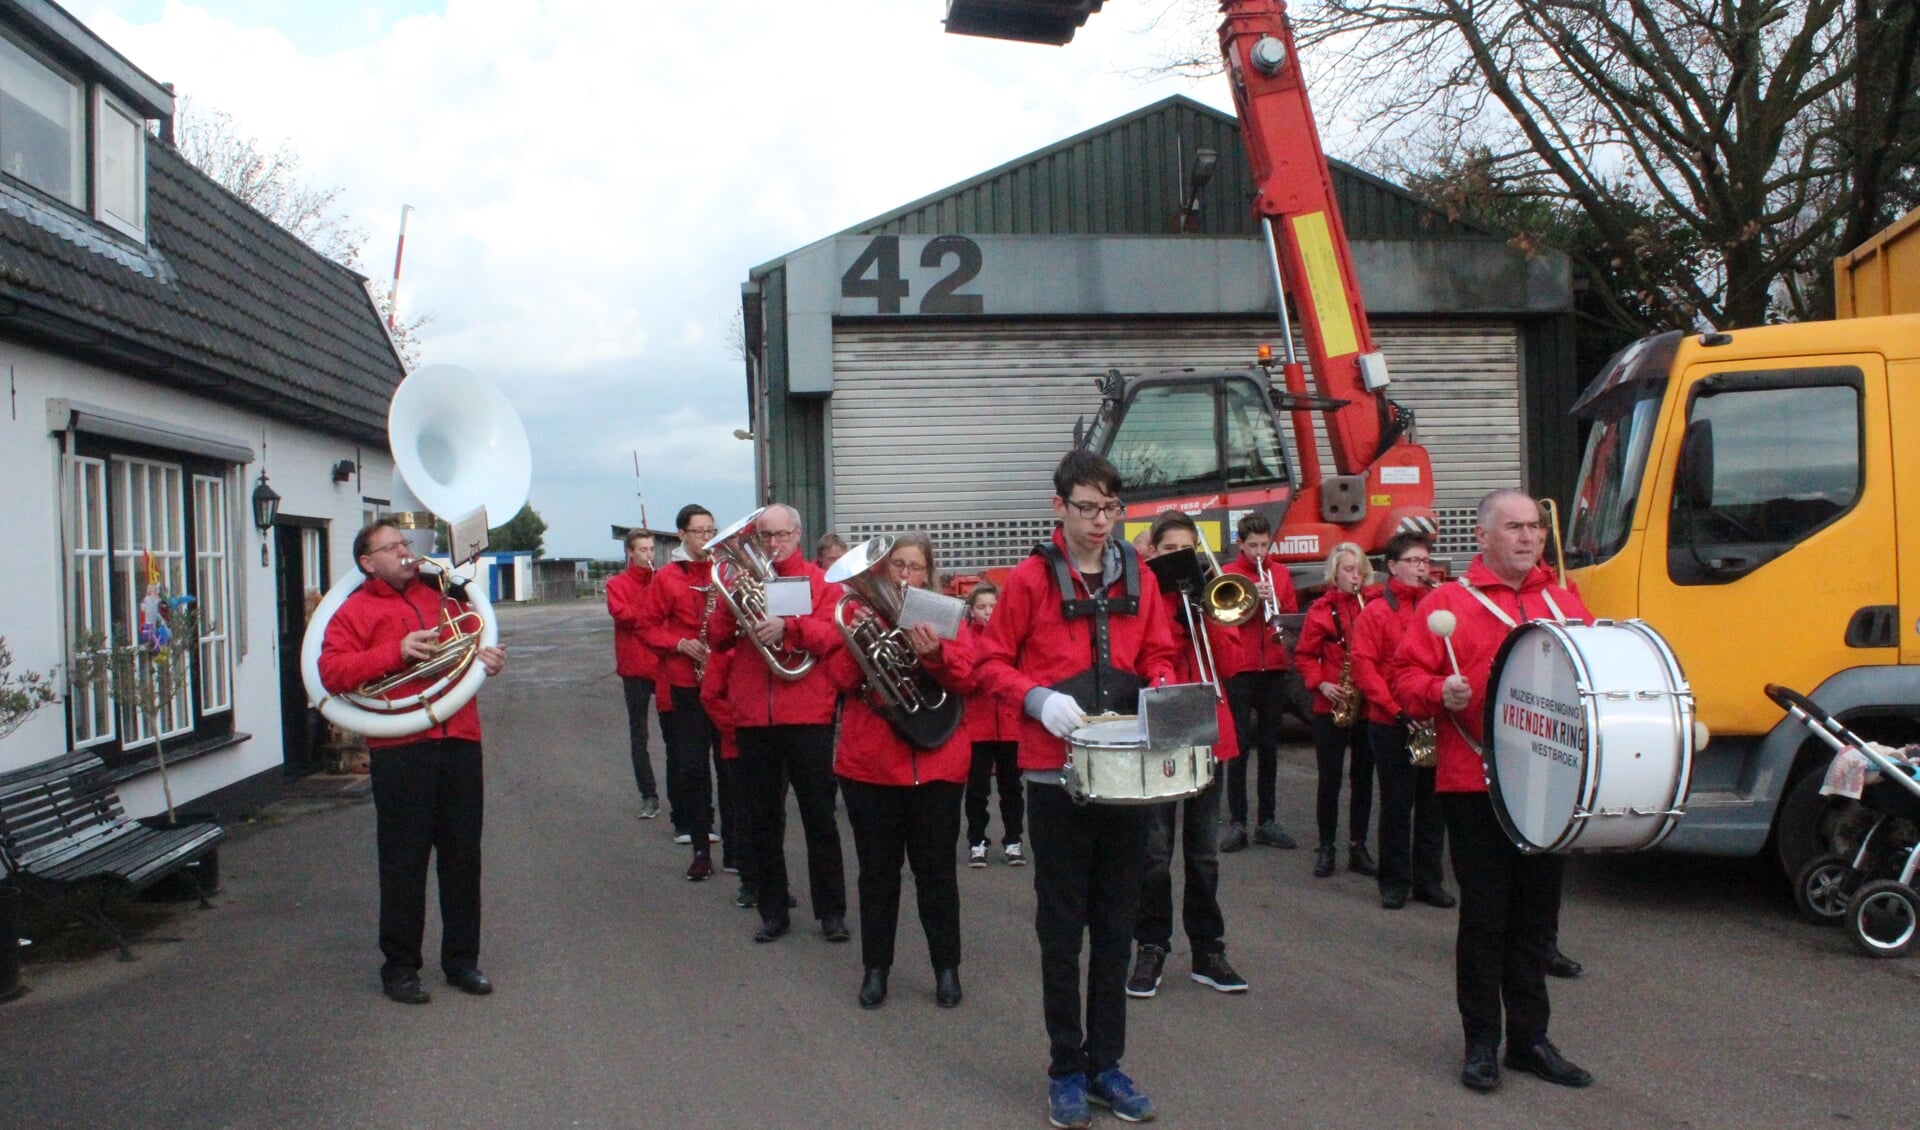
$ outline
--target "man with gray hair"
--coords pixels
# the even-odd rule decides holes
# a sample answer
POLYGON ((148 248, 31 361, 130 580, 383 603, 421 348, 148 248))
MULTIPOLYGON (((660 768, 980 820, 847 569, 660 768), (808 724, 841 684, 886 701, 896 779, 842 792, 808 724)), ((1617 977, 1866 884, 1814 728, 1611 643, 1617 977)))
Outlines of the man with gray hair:
POLYGON ((805 578, 810 590, 810 610, 804 614, 768 617, 756 623, 739 624, 724 602, 712 619, 709 638, 715 650, 751 649, 732 658, 725 697, 737 734, 736 787, 743 791, 749 849, 754 855, 761 923, 753 940, 772 943, 790 930, 783 821, 787 783, 796 796, 807 845, 811 906, 828 942, 848 942, 844 866, 836 816, 836 785, 833 773, 834 717, 838 694, 819 663, 797 680, 776 675, 769 664, 798 665, 801 653, 818 658, 842 643, 831 613, 841 593, 802 552, 801 520, 795 508, 777 503, 765 507, 756 524, 777 578, 805 578))

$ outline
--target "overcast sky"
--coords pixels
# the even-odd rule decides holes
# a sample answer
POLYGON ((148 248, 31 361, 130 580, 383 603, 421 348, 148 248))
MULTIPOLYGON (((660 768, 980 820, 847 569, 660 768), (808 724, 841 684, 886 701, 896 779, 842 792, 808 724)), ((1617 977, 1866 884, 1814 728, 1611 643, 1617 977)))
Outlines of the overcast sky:
POLYGON ((371 236, 362 270, 389 275, 402 204, 413 204, 400 289, 402 314, 429 314, 421 362, 464 365, 495 379, 523 415, 536 463, 530 500, 547 522, 550 555, 617 556, 607 526, 639 522, 633 452, 638 449, 649 521, 665 528, 682 502, 701 501, 725 524, 752 506, 752 447, 731 434, 748 424, 743 369, 727 338, 746 271, 839 230, 1178 91, 1232 111, 1225 81, 1130 78, 1162 45, 1143 25, 1160 3, 1108 5, 1065 49, 944 35, 945 0, 822 0, 744 4, 569 0, 67 0, 70 10, 147 73, 203 106, 224 110, 267 149, 290 142, 311 185, 342 188, 342 206, 371 236))

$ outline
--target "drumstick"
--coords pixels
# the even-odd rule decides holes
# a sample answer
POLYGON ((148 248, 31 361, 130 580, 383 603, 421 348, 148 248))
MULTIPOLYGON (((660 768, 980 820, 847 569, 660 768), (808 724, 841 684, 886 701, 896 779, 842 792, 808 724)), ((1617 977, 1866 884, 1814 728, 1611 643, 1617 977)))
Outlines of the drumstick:
POLYGON ((1442 639, 1455 675, 1463 676, 1450 639, 1457 626, 1457 619, 1454 613, 1443 608, 1431 613, 1427 620, 1428 627, 1434 634, 1442 639))

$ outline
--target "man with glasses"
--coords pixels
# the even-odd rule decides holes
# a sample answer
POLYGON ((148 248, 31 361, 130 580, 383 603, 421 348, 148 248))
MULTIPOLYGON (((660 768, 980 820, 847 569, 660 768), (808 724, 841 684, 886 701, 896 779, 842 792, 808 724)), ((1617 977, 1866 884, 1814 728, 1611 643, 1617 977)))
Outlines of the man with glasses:
POLYGON ((719 594, 711 588, 711 564, 705 547, 718 530, 710 511, 691 503, 680 510, 675 521, 683 542, 670 563, 658 571, 649 589, 643 637, 659 656, 660 720, 666 750, 670 815, 676 830, 676 842, 691 844, 693 855, 686 874, 688 881, 703 882, 712 876, 710 849, 714 819, 712 774, 718 773, 723 836, 728 836, 729 781, 718 757, 717 734, 699 699, 699 673, 708 659, 707 623, 719 594))
MULTIPOLYGON (((397 1003, 426 1004, 431 996, 420 983, 428 863, 436 855, 442 927, 441 966, 448 985, 475 996, 492 992, 492 983, 478 968, 481 901, 481 839, 483 816, 482 736, 476 700, 470 700, 449 718, 418 734, 392 738, 367 736, 376 819, 380 895, 379 928, 384 993, 397 1003)), ((432 655, 442 636, 443 609, 455 618, 469 611, 464 602, 419 579, 419 563, 394 520, 382 518, 358 532, 352 546, 357 565, 368 579, 348 597, 327 626, 318 663, 322 685, 336 695, 400 672, 432 655)), ((506 656, 500 647, 481 647, 475 658, 491 677, 503 671, 506 656)), ((420 693, 426 679, 399 687, 399 695, 420 693)))
POLYGON ((1383 909, 1403 909, 1409 898, 1443 909, 1455 906, 1455 899, 1443 886, 1442 868, 1445 828, 1435 795, 1435 768, 1413 766, 1408 755, 1410 719, 1394 697, 1386 676, 1401 638, 1418 619, 1416 608, 1427 593, 1433 539, 1424 533, 1402 532, 1391 537, 1384 551, 1389 577, 1380 597, 1363 608, 1353 627, 1353 679, 1364 699, 1380 789, 1378 888, 1383 909))
POLYGON ((724 602, 712 619, 710 637, 716 649, 733 649, 726 696, 739 753, 735 764, 746 820, 761 921, 753 941, 769 944, 789 932, 789 881, 784 850, 784 814, 789 781, 797 801, 807 847, 811 907, 828 942, 848 942, 844 866, 836 814, 836 786, 833 774, 834 720, 838 694, 820 663, 796 680, 776 676, 754 643, 740 637, 743 630, 772 652, 802 652, 818 658, 842 643, 831 613, 841 593, 802 552, 801 522, 795 508, 778 503, 767 506, 756 524, 777 577, 804 579, 809 587, 811 611, 805 615, 771 616, 757 623, 739 624, 724 602))
POLYGON ((1061 525, 1011 572, 986 632, 979 682, 994 697, 1022 708, 1018 759, 1027 783, 1028 844, 1032 849, 1045 1021, 1050 1043, 1049 1120, 1055 1127, 1086 1127, 1089 1102, 1108 1106, 1125 1121, 1153 1118, 1153 1106, 1120 1068, 1126 1030, 1126 982, 1147 850, 1147 807, 1074 803, 1064 787, 1065 739, 1091 712, 1133 712, 1141 686, 1172 681, 1177 652, 1156 584, 1142 584, 1139 557, 1113 529, 1124 512, 1119 474, 1108 459, 1077 449, 1062 459, 1054 474, 1053 513, 1061 525), (1079 954, 1090 937, 1083 1015, 1079 954))

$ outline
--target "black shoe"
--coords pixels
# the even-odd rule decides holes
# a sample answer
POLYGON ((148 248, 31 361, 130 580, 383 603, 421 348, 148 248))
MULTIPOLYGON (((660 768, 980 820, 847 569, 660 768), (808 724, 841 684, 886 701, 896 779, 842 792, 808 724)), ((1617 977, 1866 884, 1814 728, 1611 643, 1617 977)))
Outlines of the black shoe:
POLYGON ((1457 899, 1441 886, 1434 885, 1427 887, 1417 887, 1412 894, 1413 900, 1441 909, 1449 909, 1457 906, 1457 899))
POLYGON ((1254 832, 1253 839, 1254 844, 1281 849, 1293 849, 1297 847, 1297 842, 1274 821, 1270 820, 1259 824, 1254 832))
POLYGON ((849 941, 851 936, 843 915, 830 915, 821 918, 821 931, 824 938, 829 942, 842 943, 849 941))
POLYGON ((1513 1070, 1528 1072, 1550 1083, 1567 1087, 1582 1088, 1591 1085, 1593 1078, 1590 1073, 1566 1060, 1549 1041, 1542 1039, 1526 1049, 1519 1049, 1510 1045, 1504 1059, 1505 1066, 1513 1070))
POLYGON ((743 883, 739 889, 734 902, 735 906, 739 908, 756 908, 758 904, 758 893, 756 888, 743 883))
POLYGON ((1470 1089, 1481 1092, 1489 1092, 1498 1088, 1501 1081, 1500 1071, 1494 1047, 1470 1045, 1467 1049, 1460 1077, 1463 1085, 1470 1089))
POLYGON ((788 933, 790 929, 790 921, 784 917, 776 919, 763 918, 760 928, 753 935, 754 942, 763 944, 773 942, 788 933))
POLYGON ((383 980, 383 990, 386 996, 399 1003, 414 1005, 422 1005, 430 1002, 431 996, 423 987, 416 973, 403 973, 383 980))
POLYGON ((936 983, 935 1002, 938 1007, 945 1008, 957 1007, 961 1002, 963 995, 956 968, 936 970, 936 983))
POLYGON ((490 994, 493 990, 492 981, 477 969, 466 969, 447 974, 446 979, 449 985, 467 994, 477 996, 490 994))
POLYGON ((712 862, 708 853, 698 852, 694 856, 686 873, 686 879, 691 882, 703 882, 710 878, 713 872, 712 862))
POLYGON ((1563 979, 1577 979, 1585 972, 1583 965, 1561 953, 1556 944, 1549 952, 1546 971, 1551 976, 1563 979))
POLYGON ((1125 986, 1126 996, 1143 999, 1155 996, 1162 980, 1164 963, 1167 953, 1166 949, 1160 946, 1142 943, 1138 948, 1129 978, 1125 986))
POLYGON ((1218 846, 1218 851, 1224 853, 1232 853, 1245 850, 1248 845, 1248 836, 1244 823, 1231 821, 1218 846))
POLYGON ((1335 848, 1331 843, 1323 843, 1315 850, 1314 863, 1312 873, 1315 878, 1325 878, 1331 876, 1334 870, 1335 848))
POLYGON ((1364 843, 1356 842, 1350 844, 1349 853, 1349 871, 1368 877, 1376 876, 1378 872, 1377 866, 1364 843))
POLYGON ((866 970, 859 994, 858 1000, 861 1008, 869 1010, 876 1009, 885 1002, 888 990, 888 970, 884 968, 873 968, 866 970))
POLYGON ((1390 910, 1396 910, 1404 908, 1408 900, 1408 894, 1404 889, 1396 887, 1382 889, 1381 896, 1381 907, 1390 910))

